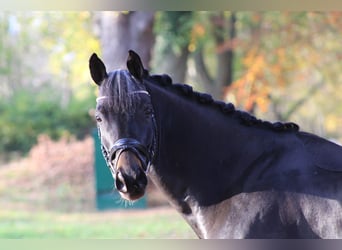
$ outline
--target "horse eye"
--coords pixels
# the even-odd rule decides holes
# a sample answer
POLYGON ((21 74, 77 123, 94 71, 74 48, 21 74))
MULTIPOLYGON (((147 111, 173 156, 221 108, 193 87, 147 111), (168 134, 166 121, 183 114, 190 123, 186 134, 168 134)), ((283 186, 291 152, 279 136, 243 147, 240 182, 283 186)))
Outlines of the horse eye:
POLYGON ((151 115, 153 112, 152 108, 150 107, 145 107, 144 111, 146 115, 151 115))
POLYGON ((102 119, 98 116, 95 117, 97 122, 102 122, 102 119))

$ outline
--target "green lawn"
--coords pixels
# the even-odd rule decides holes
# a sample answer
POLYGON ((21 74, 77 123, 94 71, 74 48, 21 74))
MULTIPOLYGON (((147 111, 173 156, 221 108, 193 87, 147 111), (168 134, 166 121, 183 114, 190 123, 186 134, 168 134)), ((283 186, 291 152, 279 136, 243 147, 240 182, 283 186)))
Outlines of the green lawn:
POLYGON ((175 212, 169 209, 158 210, 130 211, 104 212, 82 213, 54 213, 42 211, 37 212, 19 211, 0 211, 0 238, 9 238, 16 239, 20 238, 57 239, 65 238, 74 239, 97 238, 126 239, 130 238, 139 239, 195 238, 194 234, 182 218, 175 212))
POLYGON ((52 239, 67 238, 79 239, 92 238, 129 239, 145 239, 188 238, 196 237, 190 228, 178 214, 169 210, 163 211, 147 211, 105 212, 83 213, 53 213, 41 211, 37 212, 17 211, 0 211, 0 238, 40 238, 52 239))

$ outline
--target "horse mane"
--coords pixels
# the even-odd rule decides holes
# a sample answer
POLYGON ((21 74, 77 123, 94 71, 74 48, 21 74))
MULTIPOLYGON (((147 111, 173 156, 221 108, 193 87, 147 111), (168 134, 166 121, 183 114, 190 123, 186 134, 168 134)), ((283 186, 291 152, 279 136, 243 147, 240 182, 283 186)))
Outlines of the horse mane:
POLYGON ((238 110, 235 107, 232 103, 226 103, 222 101, 214 100, 212 96, 206 93, 201 93, 193 90, 193 89, 190 85, 177 83, 173 83, 171 77, 165 74, 163 75, 155 75, 149 76, 153 79, 161 86, 165 88, 170 88, 175 90, 182 95, 187 98, 195 99, 199 103, 205 105, 210 105, 215 107, 219 109, 223 114, 227 115, 231 115, 235 117, 241 121, 241 123, 247 126, 254 126, 266 128, 270 129, 274 131, 283 132, 294 132, 299 131, 299 126, 292 122, 274 122, 266 121, 259 119, 252 115, 247 112, 238 110))
POLYGON ((107 98, 109 107, 115 112, 120 113, 132 113, 136 109, 140 102, 140 95, 131 95, 132 91, 138 90, 137 85, 131 75, 127 70, 115 70, 117 71, 110 72, 106 81, 102 84, 100 89, 101 93, 110 97, 111 98, 107 98))

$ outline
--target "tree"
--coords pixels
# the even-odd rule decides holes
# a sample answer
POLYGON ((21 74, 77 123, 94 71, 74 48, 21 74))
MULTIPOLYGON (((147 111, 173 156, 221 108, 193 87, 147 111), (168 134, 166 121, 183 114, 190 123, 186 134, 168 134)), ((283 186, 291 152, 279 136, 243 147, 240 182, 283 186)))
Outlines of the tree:
POLYGON ((0 96, 0 151, 14 151, 27 152, 36 141, 37 137, 40 133, 45 133, 55 139, 63 135, 72 135, 79 138, 85 136, 93 126, 92 122, 89 118, 88 111, 95 101, 94 88, 91 89, 89 71, 87 65, 88 59, 92 52, 98 50, 98 43, 91 33, 90 26, 90 12, 30 12, 20 13, 5 12, 0 14, 0 33, 3 41, 0 46, 0 77, 1 81, 0 96), (81 47, 79 41, 83 41, 81 47))
POLYGON ((339 72, 342 67, 340 46, 342 25, 340 12, 321 13, 311 12, 266 12, 262 13, 254 12, 243 12, 238 14, 239 29, 236 41, 236 53, 240 66, 234 82, 230 87, 225 89, 226 98, 234 98, 237 105, 251 112, 267 113, 269 117, 278 120, 296 120, 308 130, 323 134, 324 114, 330 111, 333 106, 341 102, 341 97, 337 90, 341 88, 338 84, 339 72), (329 94, 330 99, 324 98, 329 94), (309 106, 312 112, 308 112, 309 106))
POLYGON ((154 55, 155 55, 154 61, 155 59, 154 67, 159 72, 163 72, 171 75, 174 82, 184 82, 187 71, 187 63, 190 52, 189 50, 190 38, 193 21, 193 17, 192 12, 186 11, 174 11, 170 12, 159 12, 157 16, 156 28, 154 29, 157 36, 157 42, 154 55))
POLYGON ((131 49, 136 51, 140 56, 145 67, 149 68, 151 59, 151 54, 155 39, 153 32, 154 18, 154 12, 138 11, 131 11, 129 12, 97 12, 94 19, 96 25, 97 35, 99 38, 101 46, 103 60, 106 65, 108 70, 113 70, 119 68, 126 68, 125 64, 127 57, 127 52, 131 49))
POLYGON ((47 63, 47 59, 44 54, 37 58, 34 58, 33 47, 31 45, 37 36, 39 36, 39 32, 36 28, 31 26, 32 25, 23 26, 23 23, 28 24, 32 24, 34 17, 29 13, 25 13, 18 15, 14 12, 1 12, 0 17, 0 36, 2 37, 2 41, 0 45, 0 75, 1 85, 0 94, 2 98, 9 98, 13 96, 15 92, 23 88, 32 89, 35 85, 39 85, 42 83, 41 78, 37 78, 32 79, 32 76, 36 74, 42 66, 47 63), (33 61, 35 63, 28 63, 33 61))
POLYGON ((199 39, 194 41, 195 42, 194 51, 194 60, 197 73, 199 77, 199 81, 204 83, 203 89, 212 94, 217 98, 222 99, 223 95, 223 88, 231 85, 233 81, 234 64, 234 46, 236 34, 236 14, 233 12, 224 12, 221 11, 215 12, 202 13, 202 18, 199 18, 199 22, 196 23, 194 31, 195 31, 194 35, 199 37, 199 39), (208 64, 204 59, 205 50, 208 45, 213 44, 214 49, 210 51, 214 52, 216 69, 214 73, 210 73, 210 69, 208 69, 208 64), (209 30, 206 35, 200 30, 209 30), (202 35, 196 35, 196 28, 202 35), (210 42, 207 40, 213 40, 210 42), (203 20, 203 18, 207 20, 203 20))

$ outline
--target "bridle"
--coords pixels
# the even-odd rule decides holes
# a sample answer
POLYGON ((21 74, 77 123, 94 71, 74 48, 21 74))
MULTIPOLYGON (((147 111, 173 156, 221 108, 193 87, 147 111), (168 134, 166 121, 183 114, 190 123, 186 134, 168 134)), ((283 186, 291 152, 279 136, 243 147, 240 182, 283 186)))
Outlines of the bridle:
MULTIPOLYGON (((142 143, 137 140, 133 138, 121 138, 115 141, 115 143, 111 146, 109 150, 101 143, 101 150, 104 157, 106 161, 107 166, 109 167, 111 171, 113 176, 116 176, 117 167, 117 163, 120 156, 124 151, 129 151, 134 153, 138 158, 142 164, 142 168, 146 175, 149 170, 151 165, 154 159, 157 146, 157 128, 155 119, 154 112, 152 112, 151 116, 153 127, 153 135, 152 144, 148 146, 143 145, 142 143)), ((143 90, 139 90, 129 93, 132 94, 145 94, 150 95, 147 91, 143 90)), ((101 96, 96 99, 97 102, 102 99, 109 98, 109 96, 101 96)), ((98 135, 101 140, 101 132, 98 126, 98 135)))

